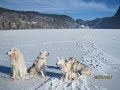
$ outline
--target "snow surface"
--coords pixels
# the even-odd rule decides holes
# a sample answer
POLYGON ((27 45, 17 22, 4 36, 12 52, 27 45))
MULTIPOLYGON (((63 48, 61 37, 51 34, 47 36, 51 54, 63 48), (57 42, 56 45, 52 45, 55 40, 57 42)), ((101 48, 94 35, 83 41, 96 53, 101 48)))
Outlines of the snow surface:
POLYGON ((120 84, 119 86, 120 80, 120 30, 112 30, 105 29, 107 30, 98 29, 100 30, 86 29, 74 29, 68 30, 62 29, 64 30, 57 29, 59 30, 50 29, 52 30, 27 30, 5 31, 1 31, 0 34, 0 90, 120 90, 120 84), (10 71, 10 67, 9 58, 6 54, 6 53, 11 47, 16 47, 20 49, 24 55, 25 56, 25 60, 27 67, 31 67, 32 63, 36 58, 41 50, 47 50, 50 54, 50 55, 47 60, 46 73, 46 77, 44 78, 41 77, 36 75, 35 77, 29 80, 16 80, 14 81, 10 79, 9 75, 10 71), (63 81, 65 80, 59 78, 61 78, 61 73, 56 65, 57 60, 57 56, 63 57, 67 59, 72 56, 77 58, 83 63, 91 67, 94 73, 90 76, 85 78, 80 77, 76 80, 72 81, 63 81), (98 76, 99 75, 108 76, 112 76, 112 79, 95 79, 94 76, 98 76))

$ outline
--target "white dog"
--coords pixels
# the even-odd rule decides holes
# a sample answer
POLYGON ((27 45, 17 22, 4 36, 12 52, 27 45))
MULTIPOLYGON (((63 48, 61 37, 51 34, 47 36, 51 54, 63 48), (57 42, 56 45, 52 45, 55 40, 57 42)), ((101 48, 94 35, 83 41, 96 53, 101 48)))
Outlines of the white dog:
POLYGON ((79 73, 81 75, 90 76, 92 73, 92 69, 86 65, 79 62, 76 58, 70 57, 69 59, 69 63, 71 63, 72 64, 72 68, 75 73, 79 73))
POLYGON ((10 62, 12 74, 11 72, 12 76, 10 77, 13 79, 19 79, 24 78, 27 73, 27 68, 24 61, 24 57, 20 50, 17 48, 11 48, 7 53, 10 57, 10 62))
POLYGON ((33 76, 38 73, 40 72, 44 78, 44 76, 45 76, 43 72, 46 70, 44 70, 45 68, 46 60, 49 55, 50 54, 46 52, 48 51, 44 51, 40 52, 40 54, 37 58, 33 63, 33 65, 29 68, 28 73, 29 71, 30 75, 34 75, 33 76))
POLYGON ((77 74, 75 72, 71 71, 69 71, 66 75, 66 81, 67 79, 71 81, 76 79, 77 78, 77 74))
POLYGON ((76 73, 73 72, 71 66, 72 68, 72 64, 70 63, 66 60, 65 61, 62 57, 61 60, 58 56, 58 62, 55 64, 60 67, 60 69, 66 80, 69 79, 69 80, 73 80, 77 78, 77 77, 76 73))

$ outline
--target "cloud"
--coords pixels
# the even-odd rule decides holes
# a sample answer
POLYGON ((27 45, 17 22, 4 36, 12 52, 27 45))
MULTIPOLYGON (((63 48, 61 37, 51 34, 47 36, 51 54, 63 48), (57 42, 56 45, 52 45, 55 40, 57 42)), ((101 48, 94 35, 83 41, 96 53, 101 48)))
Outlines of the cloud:
MULTIPOLYGON (((4 3, 7 3, 8 5, 3 4, 5 5, 3 6, 7 6, 9 9, 9 7, 13 9, 24 10, 31 10, 38 11, 44 13, 51 13, 60 14, 73 15, 77 15, 77 16, 81 14, 85 14, 83 13, 87 14, 91 13, 95 14, 95 13, 97 14, 98 13, 102 14, 100 13, 114 13, 116 8, 114 8, 110 6, 104 2, 96 2, 96 0, 86 0, 88 1, 84 0, 4 0, 4 3)), ((114 6, 113 4, 112 6, 114 6)))
POLYGON ((110 8, 104 3, 99 3, 94 1, 88 2, 86 2, 82 0, 79 1, 81 2, 73 2, 73 3, 76 8, 77 9, 81 8, 82 9, 91 9, 99 11, 103 11, 112 12, 115 10, 111 8, 110 8))
POLYGON ((56 6, 57 9, 57 7, 61 8, 59 7, 63 8, 63 6, 65 10, 76 10, 74 11, 78 10, 82 10, 83 8, 83 10, 88 9, 100 11, 113 12, 114 10, 115 9, 111 8, 104 3, 99 3, 94 1, 88 2, 83 1, 85 0, 73 0, 75 1, 71 0, 55 0, 59 2, 53 4, 55 5, 52 6, 56 6))
POLYGON ((56 10, 69 10, 67 11, 72 10, 76 10, 74 11, 78 10, 85 9, 83 10, 88 9, 101 11, 112 12, 115 10, 113 8, 109 8, 106 4, 102 2, 103 3, 93 1, 86 2, 85 0, 4 0, 7 2, 16 4, 21 5, 19 4, 24 5, 25 5, 25 4, 29 6, 28 7, 29 7, 41 9, 46 10, 53 10, 51 11, 56 10), (32 6, 33 3, 33 6, 36 6, 34 7, 32 7, 32 6), (29 4, 31 5, 30 7, 29 4))

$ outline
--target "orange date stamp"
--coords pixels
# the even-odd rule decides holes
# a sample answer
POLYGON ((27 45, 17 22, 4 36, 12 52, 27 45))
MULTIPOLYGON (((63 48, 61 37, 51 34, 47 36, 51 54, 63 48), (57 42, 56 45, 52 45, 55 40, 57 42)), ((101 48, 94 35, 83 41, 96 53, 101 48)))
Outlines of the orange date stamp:
POLYGON ((112 76, 94 76, 94 79, 112 79, 112 76))

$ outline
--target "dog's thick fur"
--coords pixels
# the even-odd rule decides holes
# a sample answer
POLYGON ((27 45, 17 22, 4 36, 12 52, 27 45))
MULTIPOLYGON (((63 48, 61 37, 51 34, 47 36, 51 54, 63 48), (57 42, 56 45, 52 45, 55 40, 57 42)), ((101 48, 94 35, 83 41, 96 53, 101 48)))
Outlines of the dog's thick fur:
POLYGON ((11 73, 11 78, 14 79, 20 79, 24 78, 27 73, 27 68, 24 61, 24 57, 20 50, 17 48, 11 48, 7 53, 10 57, 11 73))
POLYGON ((73 80, 77 78, 77 77, 76 73, 73 72, 71 66, 72 68, 72 64, 70 63, 66 60, 65 61, 62 57, 61 60, 58 56, 58 63, 57 61, 56 65, 59 66, 62 73, 66 80, 69 79, 69 80, 73 80))
POLYGON ((75 72, 71 71, 69 71, 66 75, 66 79, 72 80, 71 81, 76 79, 77 78, 77 74, 75 72))
POLYGON ((92 73, 92 69, 86 65, 79 62, 76 58, 70 57, 69 59, 69 63, 73 64, 72 65, 73 72, 78 73, 81 75, 83 75, 90 76, 92 73))
POLYGON ((40 54, 37 58, 33 63, 33 65, 28 69, 28 73, 29 71, 30 75, 33 75, 34 77, 34 75, 39 73, 40 72, 44 78, 44 76, 45 76, 43 72, 45 71, 45 68, 46 60, 49 55, 50 54, 45 51, 41 51, 43 52, 40 52, 40 54))

